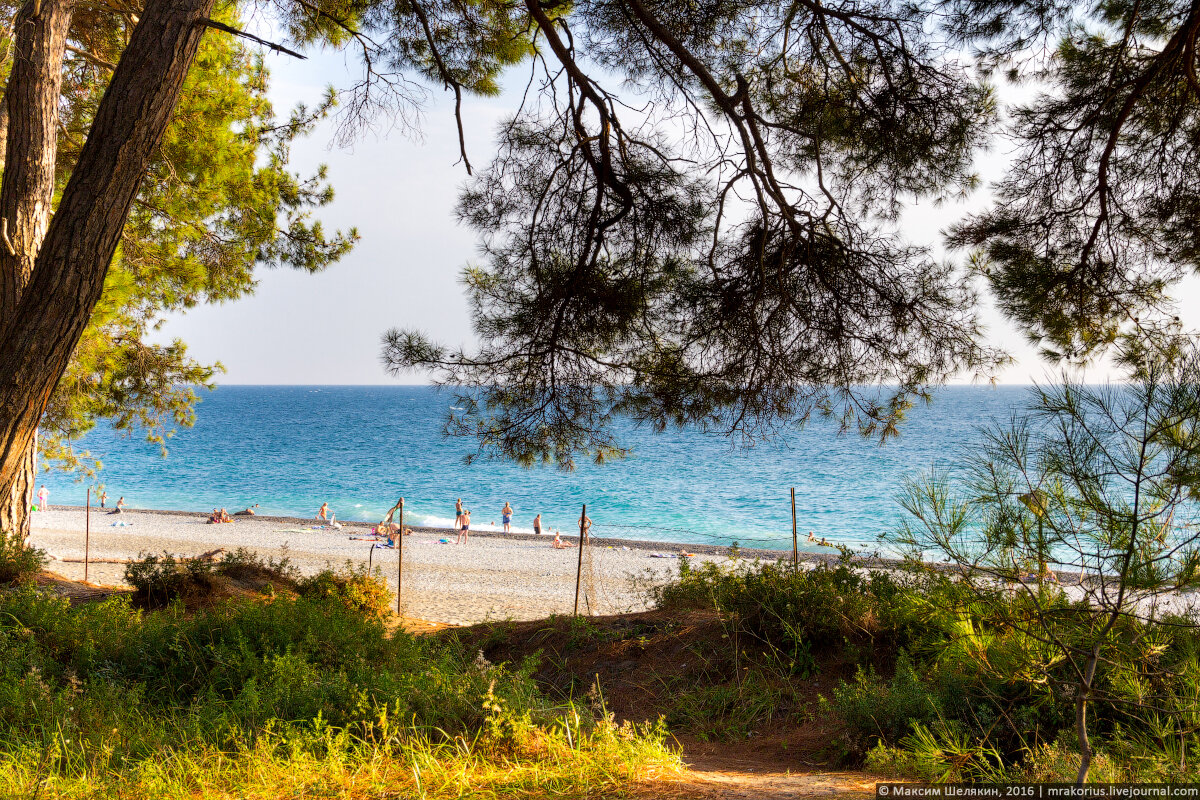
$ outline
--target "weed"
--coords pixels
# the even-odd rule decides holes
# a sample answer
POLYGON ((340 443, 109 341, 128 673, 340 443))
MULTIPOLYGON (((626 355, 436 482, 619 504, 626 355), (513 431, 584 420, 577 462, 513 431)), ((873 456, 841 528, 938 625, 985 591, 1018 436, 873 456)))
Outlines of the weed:
POLYGON ((0 585, 8 585, 25 583, 37 575, 49 560, 47 555, 43 550, 25 545, 18 535, 0 532, 0 585))

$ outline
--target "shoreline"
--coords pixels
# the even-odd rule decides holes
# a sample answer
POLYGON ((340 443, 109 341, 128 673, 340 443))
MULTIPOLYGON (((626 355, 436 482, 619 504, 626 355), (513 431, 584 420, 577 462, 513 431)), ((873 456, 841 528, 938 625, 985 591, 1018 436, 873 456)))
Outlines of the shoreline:
MULTIPOLYGON (((399 552, 363 538, 372 525, 362 522, 343 523, 340 529, 330 529, 311 519, 260 515, 237 517, 232 524, 206 524, 209 513, 128 509, 118 516, 97 510, 87 524, 84 508, 63 505, 34 513, 31 543, 54 558, 46 568, 74 581, 83 578, 85 549, 89 583, 114 586, 125 585, 124 573, 128 560, 165 551, 180 557, 193 557, 219 549, 230 552, 242 546, 263 558, 286 558, 305 575, 344 565, 359 569, 369 566, 394 593, 401 584, 403 612, 407 617, 454 625, 469 625, 492 620, 530 620, 573 612, 577 580, 580 586, 580 612, 592 615, 626 613, 650 609, 653 590, 677 578, 681 553, 691 554, 694 564, 790 560, 791 552, 711 546, 591 536, 589 547, 551 548, 552 534, 473 532, 465 546, 456 545, 454 532, 445 528, 414 527, 399 552)), ((833 554, 802 554, 806 563, 838 558, 833 554)), ((579 535, 562 539, 576 545, 579 535)))
MULTIPOLYGON (((669 549, 710 556, 728 556, 734 548, 724 545, 714 545, 663 540, 630 539, 593 535, 588 540, 605 545, 622 546, 637 550, 654 551, 669 549)), ((212 512, 157 509, 126 508, 121 515, 110 515, 111 508, 102 509, 92 506, 92 516, 118 516, 125 520, 131 515, 171 516, 192 519, 207 519, 212 512)), ((521 532, 505 533, 501 531, 473 530, 469 531, 471 539, 482 538, 515 541, 542 542, 552 539, 551 533, 538 534, 521 532)), ((738 545, 737 551, 740 556, 775 561, 789 561, 792 554, 790 549, 773 549, 749 547, 738 545)), ((250 516, 235 516, 232 526, 244 521, 260 521, 273 523, 310 526, 319 523, 317 519, 287 516, 257 515, 250 516)), ((816 563, 836 561, 839 557, 835 546, 829 545, 827 553, 799 549, 799 561, 816 563)), ((454 528, 406 525, 415 535, 458 535, 454 528)), ((896 566, 902 559, 871 555, 860 560, 862 566, 896 566)), ((344 530, 365 531, 375 527, 375 522, 337 520, 344 530)), ((50 513, 61 511, 85 512, 85 506, 63 505, 52 505, 50 513)), ((562 541, 578 543, 580 537, 578 533, 570 534, 560 531, 562 541)))

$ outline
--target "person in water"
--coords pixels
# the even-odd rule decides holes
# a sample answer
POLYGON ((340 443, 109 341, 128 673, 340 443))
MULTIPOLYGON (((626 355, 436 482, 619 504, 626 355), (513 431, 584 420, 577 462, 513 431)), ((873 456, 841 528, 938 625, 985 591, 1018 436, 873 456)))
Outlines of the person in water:
POLYGON ((511 533, 511 523, 513 512, 513 510, 509 503, 506 501, 502 510, 502 520, 503 532, 507 533, 511 533))
POLYGON ((106 501, 108 496, 106 491, 101 491, 99 496, 100 504, 100 508, 104 509, 106 505, 106 501))
POLYGON ((329 508, 326 501, 320 508, 315 518, 317 520, 323 521, 327 521, 329 508))
POLYGON ((460 515, 460 527, 456 544, 465 544, 468 538, 470 521, 470 511, 467 509, 463 509, 460 515))
POLYGON ((541 516, 540 512, 534 519, 533 524, 533 528, 535 535, 542 535, 541 516))
POLYGON ((459 530, 462 522, 463 510, 462 498, 457 498, 455 506, 455 513, 454 530, 459 530))

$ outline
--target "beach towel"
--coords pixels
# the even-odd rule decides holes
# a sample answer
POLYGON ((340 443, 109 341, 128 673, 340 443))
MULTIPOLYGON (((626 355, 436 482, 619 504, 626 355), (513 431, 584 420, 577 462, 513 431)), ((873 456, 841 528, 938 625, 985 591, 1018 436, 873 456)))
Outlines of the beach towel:
POLYGON ((132 525, 124 521, 113 522, 112 525, 114 527, 127 527, 132 525))

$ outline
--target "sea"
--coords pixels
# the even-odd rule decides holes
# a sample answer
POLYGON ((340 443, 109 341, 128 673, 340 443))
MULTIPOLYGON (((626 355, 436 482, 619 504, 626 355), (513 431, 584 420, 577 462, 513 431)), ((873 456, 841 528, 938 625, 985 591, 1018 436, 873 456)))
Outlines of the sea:
POLYGON ((853 547, 889 550, 879 537, 895 531, 905 514, 898 501, 905 480, 953 463, 981 441, 980 426, 1005 422, 1028 403, 1028 386, 957 386, 938 389, 931 404, 917 404, 902 424, 899 436, 884 443, 839 431, 822 418, 749 448, 715 435, 688 429, 658 433, 622 423, 620 437, 632 450, 630 457, 600 465, 581 463, 570 473, 551 467, 524 468, 504 461, 463 462, 474 443, 441 435, 454 400, 451 393, 427 386, 233 386, 203 392, 193 428, 181 428, 168 442, 168 453, 138 434, 123 435, 102 424, 75 445, 103 464, 94 477, 49 471, 38 477, 49 488, 51 505, 84 505, 87 488, 107 490, 110 505, 122 496, 129 508, 207 511, 219 506, 232 512, 258 503, 259 514, 312 517, 324 502, 343 521, 379 521, 400 496, 405 498, 405 524, 450 527, 458 497, 472 512, 473 529, 498 528, 505 501, 514 508, 513 530, 530 532, 534 516, 540 512, 545 530, 575 531, 585 503, 595 536, 788 550, 792 547, 791 489, 795 490, 796 521, 803 550, 808 534, 853 547))

